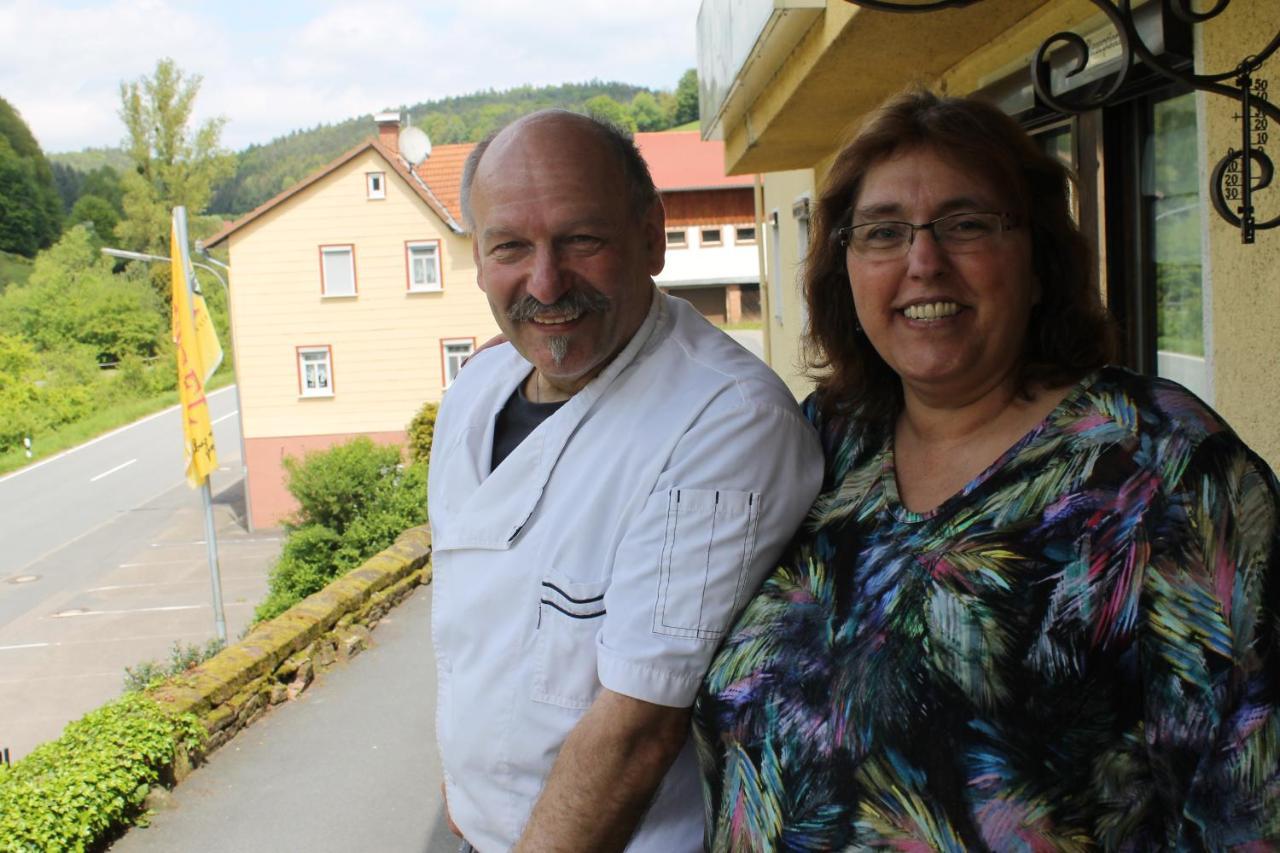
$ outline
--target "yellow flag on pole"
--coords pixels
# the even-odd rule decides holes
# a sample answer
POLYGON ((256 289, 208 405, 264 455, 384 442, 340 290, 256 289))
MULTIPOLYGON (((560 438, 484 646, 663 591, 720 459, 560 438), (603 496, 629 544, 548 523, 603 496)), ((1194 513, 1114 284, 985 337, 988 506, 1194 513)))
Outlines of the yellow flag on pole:
POLYGON ((187 481, 194 488, 199 487, 217 466, 212 427, 204 385, 220 365, 223 355, 205 301, 195 282, 187 255, 185 211, 178 207, 174 212, 171 231, 172 313, 172 334, 177 351, 178 385, 183 421, 187 481))

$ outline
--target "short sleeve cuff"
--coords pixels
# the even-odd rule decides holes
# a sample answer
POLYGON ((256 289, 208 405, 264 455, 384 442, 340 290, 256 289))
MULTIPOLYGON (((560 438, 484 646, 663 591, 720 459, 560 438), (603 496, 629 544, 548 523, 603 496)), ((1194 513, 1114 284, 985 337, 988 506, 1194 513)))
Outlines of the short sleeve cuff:
POLYGON ((658 668, 623 657, 601 645, 597 645, 598 678, 604 687, 616 693, 655 704, 678 708, 690 707, 693 703, 702 680, 701 674, 680 673, 658 668))

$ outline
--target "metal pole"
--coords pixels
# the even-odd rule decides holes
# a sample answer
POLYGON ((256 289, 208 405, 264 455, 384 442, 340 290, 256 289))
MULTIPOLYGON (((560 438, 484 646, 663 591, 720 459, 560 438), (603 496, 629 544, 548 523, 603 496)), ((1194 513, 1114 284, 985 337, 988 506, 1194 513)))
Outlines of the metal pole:
POLYGON ((203 501, 205 534, 210 573, 216 633, 219 640, 226 646, 227 640, 226 624, 222 596, 212 502, 211 490, 209 478, 206 478, 201 489, 203 501))
MULTIPOLYGON (((206 476, 200 488, 203 500, 206 541, 210 573, 215 624, 218 639, 225 644, 227 639, 217 552, 216 533, 213 516, 210 478, 206 476)), ((173 209, 178 242, 178 246, 182 267, 181 271, 188 293, 188 298, 194 314, 194 299, 195 295, 193 283, 194 272, 190 270, 190 260, 187 248, 187 224, 185 207, 179 206, 173 209)), ((194 346, 195 341, 188 342, 194 346)))

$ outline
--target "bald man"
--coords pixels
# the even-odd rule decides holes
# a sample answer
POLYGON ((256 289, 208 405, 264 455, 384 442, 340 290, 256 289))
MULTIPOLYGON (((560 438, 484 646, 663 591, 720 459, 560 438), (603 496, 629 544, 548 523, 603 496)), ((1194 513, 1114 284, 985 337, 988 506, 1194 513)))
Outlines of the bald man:
POLYGON ((437 729, 451 819, 468 849, 693 851, 703 849, 703 812, 688 713, 715 647, 805 515, 820 485, 822 466, 817 440, 778 377, 680 300, 659 293, 652 280, 664 265, 665 225, 662 204, 643 160, 628 136, 611 127, 568 112, 549 111, 526 116, 476 147, 463 172, 463 211, 472 229, 478 281, 508 342, 475 355, 449 390, 437 421, 430 468, 429 508, 434 550, 433 639, 439 674, 437 729))

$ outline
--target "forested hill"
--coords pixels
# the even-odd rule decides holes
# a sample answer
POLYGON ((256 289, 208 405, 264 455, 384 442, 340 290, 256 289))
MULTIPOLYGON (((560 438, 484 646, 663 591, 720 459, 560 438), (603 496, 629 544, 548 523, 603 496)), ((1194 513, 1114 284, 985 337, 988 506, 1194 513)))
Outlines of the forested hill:
MULTIPOLYGON (((659 130, 697 118, 696 83, 690 74, 689 92, 656 91, 624 83, 595 81, 540 87, 527 86, 501 91, 488 91, 418 103, 405 109, 409 121, 425 130, 435 145, 478 140, 515 118, 541 108, 557 107, 600 114, 632 129, 659 130)), ((261 145, 252 145, 236 155, 236 169, 233 176, 216 188, 208 212, 233 217, 252 209, 377 132, 371 113, 342 122, 296 131, 261 145)), ((115 149, 91 149, 81 152, 49 155, 60 173, 67 169, 86 173, 105 164, 120 169, 119 163, 129 162, 123 152, 115 149)), ((68 207, 76 196, 68 194, 68 207)))

